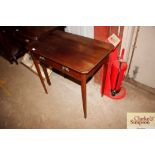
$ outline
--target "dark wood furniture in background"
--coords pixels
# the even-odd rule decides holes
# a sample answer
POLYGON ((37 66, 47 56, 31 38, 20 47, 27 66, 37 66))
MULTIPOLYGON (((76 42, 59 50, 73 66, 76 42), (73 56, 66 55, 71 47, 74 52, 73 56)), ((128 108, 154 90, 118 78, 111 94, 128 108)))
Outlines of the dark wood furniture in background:
MULTIPOLYGON (((106 73, 107 64, 109 55, 113 48, 113 45, 100 41, 68 33, 60 31, 55 31, 45 39, 43 41, 39 41, 31 44, 29 47, 29 49, 32 55, 33 60, 42 84, 46 93, 47 93, 47 90, 42 77, 40 70, 39 64, 41 64, 43 68, 48 83, 50 86, 50 80, 47 74, 46 66, 50 66, 58 70, 63 73, 68 75, 81 82, 81 86, 83 105, 84 116, 86 119, 87 115, 86 93, 86 84, 88 79, 93 76, 96 71, 100 69, 103 64, 105 64, 105 71, 106 73)), ((103 84, 105 81, 105 75, 102 80, 103 80, 103 84)))
POLYGON ((17 59, 22 56, 23 56, 26 51, 24 45, 17 41, 16 40, 14 37, 14 33, 16 32, 16 28, 18 27, 8 27, 8 26, 6 27, 2 26, 4 27, 0 27, 0 55, 4 57, 6 59, 11 63, 16 62, 17 64, 17 59))
POLYGON ((24 55, 27 51, 28 52, 27 46, 32 42, 41 40, 45 38, 49 35, 54 31, 56 30, 60 30, 64 31, 65 26, 3 26, 1 27, 0 28, 0 54, 4 57, 11 63, 16 62, 18 65, 17 59, 24 55))
POLYGON ((16 39, 17 40, 22 43, 25 43, 27 45, 35 41, 39 41, 40 39, 40 41, 44 39, 54 31, 56 30, 60 30, 64 31, 65 26, 64 28, 64 26, 27 26, 23 27, 17 28, 15 33, 14 36, 16 39))

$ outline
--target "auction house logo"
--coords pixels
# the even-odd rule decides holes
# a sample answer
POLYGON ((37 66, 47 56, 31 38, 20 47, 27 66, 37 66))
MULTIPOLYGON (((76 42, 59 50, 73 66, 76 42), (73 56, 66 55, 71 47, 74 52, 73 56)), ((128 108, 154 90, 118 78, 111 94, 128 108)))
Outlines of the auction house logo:
POLYGON ((155 127, 155 113, 127 113, 127 128, 130 129, 136 129, 140 128, 138 129, 144 129, 142 128, 147 129, 152 129, 150 128, 154 129, 155 127))

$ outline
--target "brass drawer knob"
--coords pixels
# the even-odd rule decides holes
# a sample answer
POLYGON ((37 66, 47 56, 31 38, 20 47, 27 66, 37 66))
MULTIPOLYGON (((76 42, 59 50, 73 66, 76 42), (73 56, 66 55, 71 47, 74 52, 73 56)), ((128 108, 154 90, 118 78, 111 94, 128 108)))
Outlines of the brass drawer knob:
POLYGON ((45 61, 45 58, 42 56, 41 57, 40 55, 39 60, 43 62, 45 61))
POLYGON ((68 72, 69 72, 69 68, 64 66, 62 66, 62 70, 68 72))

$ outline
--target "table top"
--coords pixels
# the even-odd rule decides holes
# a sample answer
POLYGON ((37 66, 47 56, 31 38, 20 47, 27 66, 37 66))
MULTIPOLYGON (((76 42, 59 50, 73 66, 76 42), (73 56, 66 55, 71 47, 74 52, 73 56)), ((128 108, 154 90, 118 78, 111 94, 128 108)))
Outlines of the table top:
POLYGON ((52 34, 42 41, 34 42, 29 48, 32 52, 58 63, 71 69, 81 73, 88 73, 110 53, 113 49, 113 45, 108 43, 88 38, 82 36, 76 35, 70 33, 59 31, 58 30, 52 33, 52 34), (32 48, 35 48, 35 51, 32 50, 32 48))

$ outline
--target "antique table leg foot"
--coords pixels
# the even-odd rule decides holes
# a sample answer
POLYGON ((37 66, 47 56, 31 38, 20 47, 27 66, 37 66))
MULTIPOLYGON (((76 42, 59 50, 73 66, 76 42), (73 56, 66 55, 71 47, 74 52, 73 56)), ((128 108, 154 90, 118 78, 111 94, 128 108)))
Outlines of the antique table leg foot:
MULTIPOLYGON (((104 90, 106 79, 106 77, 108 65, 106 62, 104 65, 104 71, 102 79, 101 94, 102 98, 104 94, 104 90)), ((102 65, 102 67, 103 67, 103 66, 102 65)))
POLYGON ((38 75, 42 84, 46 94, 48 94, 44 81, 41 73, 39 65, 39 61, 32 55, 34 54, 31 54, 33 61, 35 65, 36 69, 38 73, 38 75))
POLYGON ((51 84, 48 74, 46 66, 42 63, 41 64, 41 65, 43 69, 45 75, 48 85, 52 85, 51 84))
POLYGON ((81 90, 82 94, 83 108, 84 114, 84 118, 87 118, 87 109, 86 96, 86 75, 82 75, 81 78, 81 90))

